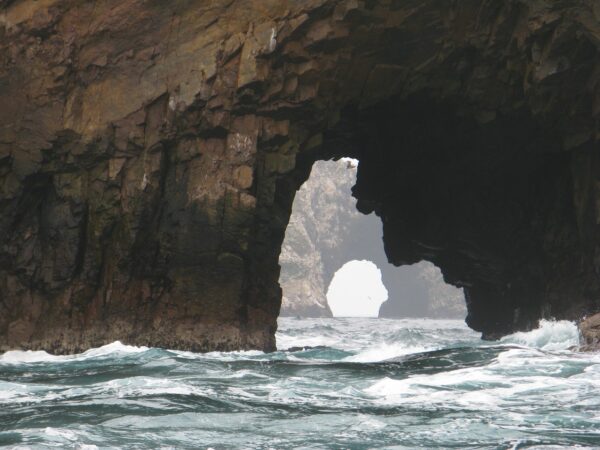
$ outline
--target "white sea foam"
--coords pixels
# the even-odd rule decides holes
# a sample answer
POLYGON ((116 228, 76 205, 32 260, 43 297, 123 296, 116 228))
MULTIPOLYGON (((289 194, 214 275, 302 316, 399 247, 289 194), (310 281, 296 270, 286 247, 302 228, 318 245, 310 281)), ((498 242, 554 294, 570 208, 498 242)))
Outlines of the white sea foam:
POLYGON ((127 397, 136 397, 154 395, 204 395, 211 394, 213 390, 204 390, 194 386, 178 381, 171 379, 165 379, 146 377, 132 377, 128 378, 112 380, 97 387, 101 390, 110 393, 120 398, 127 397))
POLYGON ((66 439, 70 441, 73 441, 77 439, 77 434, 72 431, 65 429, 56 428, 50 427, 46 427, 44 431, 46 435, 55 438, 66 439))
POLYGON ((13 401, 17 398, 21 397, 29 397, 29 394, 33 389, 29 386, 25 384, 21 384, 17 383, 0 381, 0 404, 9 401, 13 401))
POLYGON ((529 398, 538 405, 569 401, 575 402, 582 394, 600 386, 600 379, 589 375, 595 370, 585 366, 599 357, 592 355, 579 356, 565 350, 578 343, 578 331, 573 323, 565 321, 542 321, 538 329, 527 332, 516 333, 502 339, 500 344, 516 346, 520 348, 507 348, 486 366, 459 369, 424 375, 415 375, 400 379, 384 377, 363 390, 366 394, 385 404, 404 404, 435 405, 455 409, 467 408, 471 410, 493 410, 522 403, 522 398, 529 398), (581 365, 581 373, 577 373, 576 363, 581 365), (573 374, 566 379, 564 373, 573 374))
POLYGON ((416 376, 398 380, 385 377, 365 389, 365 393, 378 399, 377 401, 386 404, 416 404, 424 407, 439 406, 456 409, 467 408, 471 410, 495 410, 507 405, 518 403, 525 397, 538 400, 538 407, 542 400, 551 402, 555 396, 560 396, 564 399, 577 396, 577 389, 568 390, 561 378, 543 376, 523 377, 510 376, 487 368, 458 369, 450 372, 432 375, 416 376))
POLYGON ((229 375, 225 375, 221 374, 220 377, 221 378, 233 379, 238 378, 261 378, 265 379, 270 377, 267 376, 253 371, 243 369, 235 372, 229 375))
POLYGON ((404 345, 400 343, 396 343, 390 344, 386 343, 382 343, 376 346, 368 348, 355 355, 349 356, 345 358, 345 361, 366 363, 371 362, 378 362, 387 360, 410 354, 420 353, 428 351, 435 350, 435 347, 418 346, 404 345))
POLYGON ((149 350, 149 348, 145 346, 135 346, 122 344, 120 341, 115 341, 115 342, 96 348, 91 349, 81 354, 81 356, 88 357, 95 357, 104 356, 116 353, 138 353, 143 352, 149 350))
POLYGON ((254 350, 230 352, 215 352, 199 353, 187 351, 173 350, 168 351, 182 358, 196 360, 212 359, 222 361, 232 361, 242 359, 253 359, 260 356, 265 356, 264 352, 258 350, 254 350))
POLYGON ((501 343, 514 344, 527 347, 543 349, 549 351, 566 350, 579 344, 579 333, 577 327, 573 322, 565 321, 559 321, 541 320, 540 327, 528 332, 518 332, 507 336, 501 339, 501 343))
POLYGON ((69 355, 53 355, 43 351, 8 351, 0 355, 0 363, 17 364, 29 363, 52 362, 56 363, 73 361, 119 354, 136 353, 147 351, 148 347, 140 347, 122 344, 119 340, 101 347, 91 349, 79 354, 69 355))
POLYGON ((0 355, 0 362, 5 363, 10 363, 19 364, 23 363, 46 362, 58 362, 67 358, 65 357, 49 354, 44 351, 8 351, 0 355))
POLYGON ((445 347, 448 342, 456 342, 457 336, 470 345, 480 344, 479 334, 469 329, 462 320, 453 320, 407 319, 403 320, 371 319, 361 319, 357 320, 341 318, 331 319, 303 319, 299 321, 295 319, 280 318, 281 325, 277 335, 277 344, 279 349, 287 349, 292 347, 323 346, 355 353, 344 360, 356 362, 377 362, 409 354, 434 350, 445 347))

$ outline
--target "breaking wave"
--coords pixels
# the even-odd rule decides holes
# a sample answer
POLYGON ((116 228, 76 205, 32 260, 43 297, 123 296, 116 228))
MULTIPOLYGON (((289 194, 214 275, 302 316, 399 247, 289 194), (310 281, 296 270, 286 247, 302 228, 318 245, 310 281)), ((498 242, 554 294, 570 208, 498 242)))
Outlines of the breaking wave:
POLYGON ((579 346, 579 332, 577 327, 573 322, 565 321, 559 321, 541 320, 539 328, 527 332, 518 332, 503 338, 500 342, 547 350, 567 350, 572 347, 579 346))
POLYGON ((125 345, 118 341, 104 346, 92 349, 80 354, 70 355, 53 355, 43 351, 9 351, 0 355, 0 363, 14 363, 12 364, 51 362, 54 363, 80 361, 87 359, 108 356, 115 356, 121 354, 137 353, 147 351, 148 347, 141 347, 125 345))

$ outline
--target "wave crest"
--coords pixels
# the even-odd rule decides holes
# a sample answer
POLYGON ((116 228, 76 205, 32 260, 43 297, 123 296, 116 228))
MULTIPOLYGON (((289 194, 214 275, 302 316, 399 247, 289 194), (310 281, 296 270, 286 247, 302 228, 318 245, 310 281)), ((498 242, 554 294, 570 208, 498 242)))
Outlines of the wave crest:
POLYGON ((579 331, 575 323, 564 320, 554 321, 556 320, 541 320, 539 328, 526 332, 519 332, 506 336, 499 341, 502 343, 511 344, 551 351, 562 350, 567 350, 572 347, 579 345, 579 331))
POLYGON ((148 347, 140 347, 122 344, 119 340, 114 342, 97 348, 96 347, 79 354, 69 355, 54 355, 50 354, 45 351, 24 351, 16 350, 8 351, 0 355, 0 363, 16 364, 48 362, 63 362, 81 360, 106 356, 115 354, 136 353, 147 351, 148 347))

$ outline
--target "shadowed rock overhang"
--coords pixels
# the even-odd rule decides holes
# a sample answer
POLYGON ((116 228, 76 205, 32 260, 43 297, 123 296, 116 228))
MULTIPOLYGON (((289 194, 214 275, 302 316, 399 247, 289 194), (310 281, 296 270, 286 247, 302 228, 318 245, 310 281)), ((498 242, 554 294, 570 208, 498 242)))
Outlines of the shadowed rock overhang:
POLYGON ((274 0, 81 2, 73 0, 12 1, 0 5, 0 349, 41 348, 55 353, 74 352, 119 339, 127 343, 196 350, 273 349, 280 298, 278 257, 294 195, 316 160, 348 156, 361 159, 354 194, 361 212, 375 212, 383 220, 385 251, 395 265, 426 259, 441 267, 447 282, 466 288, 469 325, 490 338, 534 326, 540 317, 575 318, 600 308, 598 233, 598 145, 600 9, 595 1, 516 1, 274 0))

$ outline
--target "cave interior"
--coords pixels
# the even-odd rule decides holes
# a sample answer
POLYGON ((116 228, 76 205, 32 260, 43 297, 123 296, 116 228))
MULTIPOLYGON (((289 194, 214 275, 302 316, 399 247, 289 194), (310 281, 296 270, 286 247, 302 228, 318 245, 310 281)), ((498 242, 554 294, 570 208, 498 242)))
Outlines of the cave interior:
POLYGON ((525 110, 483 121, 464 114, 457 99, 435 100, 425 90, 405 99, 391 98, 365 109, 347 106, 336 126, 326 131, 317 151, 299 154, 294 189, 307 175, 314 160, 348 158, 359 159, 357 182, 352 190, 360 212, 379 216, 383 224, 383 244, 390 264, 401 266, 429 260, 442 269, 445 281, 464 290, 468 308, 467 324, 487 339, 495 339, 516 330, 527 330, 537 326, 539 319, 556 317, 576 319, 596 306, 590 283, 595 286, 595 277, 590 278, 585 269, 591 256, 581 245, 581 233, 592 232, 581 228, 582 217, 578 223, 574 174, 579 166, 590 169, 592 149, 583 147, 576 152, 561 152, 560 139, 553 130, 541 127, 525 110))

